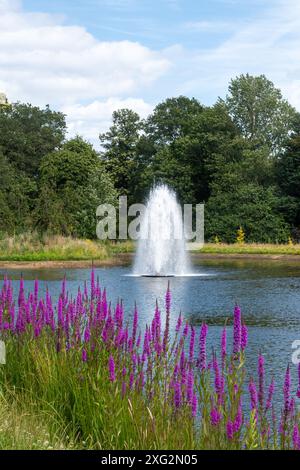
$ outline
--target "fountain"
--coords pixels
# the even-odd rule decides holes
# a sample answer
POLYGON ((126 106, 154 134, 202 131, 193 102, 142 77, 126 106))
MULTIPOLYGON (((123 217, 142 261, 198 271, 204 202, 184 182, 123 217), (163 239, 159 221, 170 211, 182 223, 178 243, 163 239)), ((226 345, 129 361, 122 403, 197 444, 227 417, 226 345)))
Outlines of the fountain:
POLYGON ((182 276, 190 273, 190 264, 188 255, 185 249, 184 229, 181 209, 177 201, 175 193, 166 185, 155 186, 151 191, 146 205, 146 209, 141 222, 140 233, 133 271, 135 275, 152 277, 173 276, 182 276))

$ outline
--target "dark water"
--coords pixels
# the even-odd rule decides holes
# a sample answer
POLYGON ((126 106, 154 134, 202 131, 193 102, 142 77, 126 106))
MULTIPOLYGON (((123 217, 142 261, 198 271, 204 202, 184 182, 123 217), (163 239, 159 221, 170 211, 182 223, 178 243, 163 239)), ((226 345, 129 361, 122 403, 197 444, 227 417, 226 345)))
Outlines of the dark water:
MULTIPOLYGON (((277 385, 277 398, 281 394, 284 371, 290 362, 294 381, 293 388, 297 387, 297 367, 292 364, 292 342, 300 339, 300 262, 296 261, 289 262, 257 260, 228 261, 218 260, 199 260, 194 261, 194 270, 201 276, 184 278, 170 278, 173 305, 171 327, 174 328, 180 310, 186 319, 198 329, 204 319, 209 325, 209 347, 218 348, 222 328, 226 320, 231 326, 232 312, 236 302, 241 306, 244 320, 249 329, 249 342, 247 351, 248 374, 256 376, 257 357, 260 350, 264 354, 269 378, 274 375, 277 385)), ((152 319, 156 298, 163 311, 164 297, 167 286, 167 278, 140 278, 127 276, 131 273, 131 266, 97 268, 95 271, 100 280, 102 286, 107 288, 108 297, 114 304, 120 297, 124 301, 126 316, 131 319, 135 300, 137 303, 142 327, 152 319)), ((61 281, 66 273, 69 292, 75 296, 79 284, 89 279, 90 269, 35 269, 33 270, 24 270, 25 288, 32 288, 34 279, 38 278, 41 282, 41 293, 48 287, 54 298, 60 290, 61 281)), ((17 270, 2 270, 0 276, 2 280, 5 273, 16 282, 16 291, 21 273, 17 270)))

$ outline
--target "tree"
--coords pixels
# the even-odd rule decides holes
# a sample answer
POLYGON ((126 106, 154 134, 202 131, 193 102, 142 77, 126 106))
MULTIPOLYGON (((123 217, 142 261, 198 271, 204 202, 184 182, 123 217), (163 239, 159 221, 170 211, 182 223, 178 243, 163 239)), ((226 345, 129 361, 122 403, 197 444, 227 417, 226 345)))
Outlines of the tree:
POLYGON ((30 180, 27 176, 20 172, 17 172, 15 168, 9 163, 0 150, 0 228, 1 232, 14 233, 17 231, 24 230, 31 224, 30 212, 31 208, 32 194, 35 193, 36 187, 35 183, 30 180))
POLYGON ((159 104, 155 108, 153 112, 146 121, 145 126, 146 133, 152 142, 158 146, 162 146, 170 144, 180 137, 183 137, 190 134, 190 126, 191 122, 197 115, 201 114, 204 108, 195 98, 190 99, 184 96, 180 96, 175 98, 170 98, 159 104))
POLYGON ((299 116, 295 109, 283 98, 280 90, 276 88, 272 82, 262 75, 256 77, 246 74, 231 80, 229 87, 229 93, 226 98, 226 105, 233 120, 245 138, 251 142, 255 146, 267 145, 273 155, 277 155, 282 149, 290 133, 294 128, 299 116))
POLYGON ((277 181, 282 193, 283 197, 281 206, 287 221, 293 226, 293 230, 297 239, 300 239, 300 133, 295 133, 291 138, 285 150, 280 157, 277 163, 276 169, 277 181))
POLYGON ((226 191, 222 192, 213 192, 205 208, 205 235, 207 240, 213 240, 217 236, 221 241, 231 243, 235 242, 237 231, 242 225, 245 237, 248 242, 261 242, 263 243, 278 242, 287 243, 290 234, 288 225, 284 220, 278 209, 279 205, 279 199, 275 188, 269 187, 265 188, 254 183, 242 183, 237 187, 228 187, 226 191))
MULTIPOLYGON (((222 157, 222 166, 226 160, 236 159, 235 154, 240 149, 237 149, 237 131, 230 118, 225 107, 220 104, 213 107, 202 107, 193 100, 184 99, 185 111, 189 109, 187 102, 191 105, 192 111, 196 106, 198 111, 184 114, 186 121, 182 121, 182 126, 175 126, 177 130, 171 133, 167 134, 164 127, 163 113, 159 115, 163 133, 159 137, 159 126, 155 127, 155 135, 147 134, 147 138, 156 142, 154 146, 156 151, 144 173, 143 185, 149 188, 155 182, 161 181, 171 185, 177 192, 182 203, 199 203, 207 200, 210 194, 210 186, 219 167, 219 163, 222 157), (170 134, 173 136, 171 141, 170 134)), ((167 115, 171 124, 173 112, 175 122, 179 115, 183 118, 181 114, 182 110, 175 107, 176 99, 167 108, 167 115)), ((158 112, 154 111, 157 120, 158 112)))
POLYGON ((96 234, 96 208, 103 203, 116 204, 117 195, 112 182, 98 156, 92 146, 79 137, 77 137, 65 143, 61 150, 52 153, 43 158, 40 168, 41 179, 40 184, 40 194, 36 211, 36 217, 37 225, 45 230, 81 237, 94 238, 96 234))
POLYGON ((42 158, 60 147, 64 141, 66 129, 65 116, 59 112, 51 111, 48 105, 44 110, 29 104, 17 103, 12 105, 0 107, 0 146, 4 155, 7 159, 16 169, 25 173, 30 177, 37 178, 38 170, 42 158))
POLYGON ((112 120, 113 121, 109 131, 99 136, 102 146, 104 150, 101 154, 102 159, 105 164, 105 168, 112 178, 115 186, 122 195, 132 194, 132 181, 135 177, 137 169, 137 147, 139 142, 142 123, 138 114, 131 110, 127 109, 121 109, 113 113, 112 120))

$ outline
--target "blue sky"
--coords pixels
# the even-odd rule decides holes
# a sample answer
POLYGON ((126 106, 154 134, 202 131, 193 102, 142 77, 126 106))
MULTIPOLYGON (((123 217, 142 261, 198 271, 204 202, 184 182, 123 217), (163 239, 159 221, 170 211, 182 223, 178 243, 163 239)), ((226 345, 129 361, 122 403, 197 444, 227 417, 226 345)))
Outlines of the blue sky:
POLYGON ((229 80, 242 73, 265 74, 281 89, 284 95, 295 107, 300 108, 300 2, 296 0, 133 0, 0 0, 0 91, 5 91, 11 101, 28 101, 41 106, 49 103, 51 107, 61 110, 67 114, 70 135, 79 133, 97 145, 99 132, 109 128, 112 111, 121 107, 128 107, 137 111, 142 117, 146 117, 157 103, 165 98, 182 94, 196 97, 203 103, 209 105, 215 102, 218 96, 225 96, 229 80))
POLYGON ((165 48, 174 44, 179 44, 192 49, 200 47, 211 47, 215 46, 229 36, 232 30, 231 26, 236 22, 249 22, 263 14, 269 2, 265 0, 211 0, 207 1, 195 0, 23 0, 24 7, 29 11, 42 11, 47 13, 64 14, 66 24, 77 24, 83 26, 100 40, 111 41, 130 40, 139 41, 151 48, 165 48), (210 31, 209 25, 214 25, 219 22, 222 27, 210 31), (202 29, 196 27, 194 23, 202 23, 202 29))

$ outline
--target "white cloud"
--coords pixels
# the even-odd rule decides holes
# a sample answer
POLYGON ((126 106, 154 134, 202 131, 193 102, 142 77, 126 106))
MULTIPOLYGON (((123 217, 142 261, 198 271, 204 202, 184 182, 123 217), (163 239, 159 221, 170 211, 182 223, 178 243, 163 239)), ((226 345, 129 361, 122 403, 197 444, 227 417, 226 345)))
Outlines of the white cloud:
POLYGON ((194 93, 205 102, 209 96, 211 101, 215 100, 217 95, 224 96, 230 79, 242 73, 259 74, 264 74, 274 82, 276 86, 282 89, 284 96, 288 98, 293 105, 300 110, 300 94, 299 90, 300 78, 300 2, 296 0, 278 0, 267 8, 261 17, 243 25, 237 23, 236 28, 229 38, 218 46, 209 50, 205 49, 197 52, 181 55, 181 60, 185 60, 184 70, 192 70, 193 74, 185 74, 181 76, 181 83, 178 88, 179 92, 192 94, 194 93))
MULTIPOLYGON (((74 114, 75 110, 82 113, 81 103, 93 103, 85 108, 92 112, 98 104, 97 122, 108 120, 107 111, 114 101, 109 98, 117 96, 120 103, 129 96, 138 96, 169 69, 170 63, 162 54, 143 46, 139 43, 127 41, 101 42, 80 26, 65 26, 62 19, 56 15, 23 12, 20 0, 0 0, 0 90, 5 91, 11 101, 26 101, 43 106, 48 103, 53 107, 72 110, 72 115, 69 119, 71 129, 75 129, 92 137, 92 133, 84 124, 81 129, 78 123, 80 119, 74 114)), ((143 101, 131 98, 131 103, 142 106, 143 101)), ((90 119, 91 129, 95 126, 90 119)), ((151 108, 144 102, 144 108, 151 108)))
POLYGON ((114 98, 110 98, 105 101, 95 101, 86 105, 76 104, 63 107, 62 111, 68 116, 69 128, 70 135, 74 135, 79 134, 90 140, 94 145, 99 147, 99 142, 98 137, 100 132, 105 132, 111 124, 111 118, 113 111, 123 108, 131 109, 135 111, 143 118, 147 117, 152 111, 154 107, 146 103, 143 99, 128 98, 124 99, 114 98))

